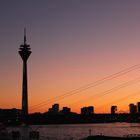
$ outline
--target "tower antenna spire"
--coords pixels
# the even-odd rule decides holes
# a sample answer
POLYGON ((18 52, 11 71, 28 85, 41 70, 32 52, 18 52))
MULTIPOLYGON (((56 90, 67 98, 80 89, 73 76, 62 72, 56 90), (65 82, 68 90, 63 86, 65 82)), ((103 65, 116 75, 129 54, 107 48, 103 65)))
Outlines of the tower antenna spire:
POLYGON ((26 44, 26 28, 24 28, 24 44, 26 44))

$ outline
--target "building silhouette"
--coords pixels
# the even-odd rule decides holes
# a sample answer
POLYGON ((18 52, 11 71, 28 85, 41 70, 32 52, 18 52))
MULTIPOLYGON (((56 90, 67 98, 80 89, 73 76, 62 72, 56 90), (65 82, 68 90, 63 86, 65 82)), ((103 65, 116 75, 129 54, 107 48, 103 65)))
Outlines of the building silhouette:
POLYGON ((59 112, 59 104, 53 104, 52 107, 53 112, 59 112))
POLYGON ((27 116, 28 114, 28 91, 27 76, 27 61, 31 53, 30 49, 30 45, 27 45, 26 40, 26 31, 24 28, 24 44, 20 45, 19 51, 19 55, 21 56, 23 63, 23 76, 22 91, 22 116, 27 116))
POLYGON ((111 106, 111 114, 115 114, 117 110, 117 106, 111 106))
POLYGON ((59 111, 59 104, 55 103, 57 104, 53 104, 52 107, 53 108, 49 108, 49 112, 58 113, 59 111))
POLYGON ((71 109, 67 107, 63 107, 62 111, 61 112, 65 114, 67 114, 71 112, 71 109))
POLYGON ((13 109, 0 109, 0 122, 10 123, 19 121, 19 119, 21 115, 21 109, 11 108, 13 109))
POLYGON ((140 102, 137 102, 137 113, 140 113, 140 102))
POLYGON ((90 115, 94 113, 94 107, 92 106, 87 106, 89 107, 85 107, 81 108, 81 115, 90 115))
POLYGON ((129 105, 129 110, 130 114, 136 114, 137 112, 137 106, 132 103, 130 104, 129 105))

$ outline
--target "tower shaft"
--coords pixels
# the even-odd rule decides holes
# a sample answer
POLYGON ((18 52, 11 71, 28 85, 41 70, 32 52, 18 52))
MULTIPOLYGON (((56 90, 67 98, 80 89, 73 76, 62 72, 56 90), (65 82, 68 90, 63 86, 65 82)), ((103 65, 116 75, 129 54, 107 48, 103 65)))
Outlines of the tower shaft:
POLYGON ((23 76, 22 91, 22 115, 24 116, 28 115, 28 91, 27 76, 27 61, 23 61, 23 76))

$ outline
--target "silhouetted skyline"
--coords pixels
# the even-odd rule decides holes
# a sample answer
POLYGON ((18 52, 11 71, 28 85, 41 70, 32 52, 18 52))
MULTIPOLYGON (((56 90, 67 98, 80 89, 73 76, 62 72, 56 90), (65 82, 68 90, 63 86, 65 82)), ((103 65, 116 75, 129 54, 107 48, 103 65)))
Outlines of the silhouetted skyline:
POLYGON ((0 26, 1 30, 0 37, 0 63, 1 67, 0 80, 0 90, 1 94, 0 99, 0 108, 21 108, 22 63, 17 52, 17 51, 22 39, 23 33, 23 28, 27 27, 27 38, 32 46, 33 54, 29 62, 29 78, 29 112, 36 112, 34 111, 45 112, 50 107, 52 103, 57 102, 61 105, 73 108, 73 111, 79 113, 79 108, 92 105, 96 107, 94 112, 110 112, 110 106, 113 104, 117 105, 118 109, 121 108, 123 111, 128 112, 128 104, 138 102, 140 98, 140 81, 139 83, 140 72, 139 65, 132 67, 133 66, 140 63, 140 14, 140 1, 136 0, 119 0, 115 1, 109 0, 72 0, 68 1, 62 0, 52 0, 36 1, 32 0, 28 1, 20 1, 16 0, 8 1, 2 0, 0 6, 0 15, 1 19, 0 26), (102 81, 102 83, 97 86, 93 86, 99 80, 121 71, 125 69, 124 74, 115 78, 108 78, 111 80, 102 81), (81 87, 83 87, 79 93, 75 93, 71 92, 68 96, 69 91, 72 91, 81 87), (130 68, 126 72, 126 68, 130 68))
MULTIPOLYGON (((24 123, 29 124, 35 124, 39 125, 43 124, 70 124, 89 123, 101 123, 120 122, 127 122, 129 123, 138 122, 136 123, 140 122, 140 117, 139 119, 140 114, 139 110, 140 106, 139 104, 140 102, 136 103, 138 104, 130 103, 129 106, 129 113, 125 112, 119 112, 117 111, 117 107, 116 105, 112 105, 110 108, 110 113, 98 113, 94 112, 94 108, 97 108, 93 106, 85 106, 80 109, 81 110, 79 114, 75 112, 73 112, 71 108, 67 107, 59 108, 60 105, 57 103, 53 104, 48 110, 48 111, 41 113, 42 112, 37 112, 26 114, 26 119, 24 116, 24 123)), ((24 108, 22 109, 23 110, 14 108, 10 109, 1 109, 0 107, 0 122, 5 124, 6 125, 18 125, 23 124, 23 118, 24 108)))

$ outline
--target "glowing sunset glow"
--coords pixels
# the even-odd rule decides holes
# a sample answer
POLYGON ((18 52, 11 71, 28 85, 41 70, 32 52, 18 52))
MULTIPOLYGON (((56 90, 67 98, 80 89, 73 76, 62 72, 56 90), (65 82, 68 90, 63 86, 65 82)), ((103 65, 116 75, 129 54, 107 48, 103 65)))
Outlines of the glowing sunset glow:
POLYGON ((63 0, 21 1, 16 0, 10 1, 2 0, 0 6, 0 15, 1 19, 0 26, 1 30, 0 37, 1 48, 0 55, 0 63, 1 67, 0 80, 0 108, 21 108, 22 84, 22 62, 18 54, 18 50, 21 43, 23 43, 23 30, 25 26, 27 29, 27 42, 29 43, 32 50, 32 54, 28 63, 28 82, 29 104, 29 112, 44 112, 55 103, 59 103, 61 107, 66 106, 70 107, 73 112, 80 112, 80 108, 84 106, 94 106, 95 110, 95 113, 109 113, 111 105, 117 105, 119 111, 128 112, 128 107, 129 103, 137 103, 140 99, 140 65, 140 52, 140 1, 136 0, 119 0, 115 1, 109 0, 71 0, 67 1, 63 0), (98 85, 94 86, 97 81, 128 68, 130 71, 111 79, 105 81, 98 85), (135 65, 138 65, 131 69, 131 67, 135 65))

